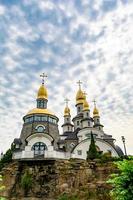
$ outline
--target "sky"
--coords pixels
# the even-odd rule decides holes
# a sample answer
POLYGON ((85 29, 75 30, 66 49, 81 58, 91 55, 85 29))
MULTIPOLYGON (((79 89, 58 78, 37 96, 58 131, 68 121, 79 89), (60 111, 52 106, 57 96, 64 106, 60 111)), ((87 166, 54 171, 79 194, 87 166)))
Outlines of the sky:
MULTIPOLYGON (((5 151, 8 149, 15 138, 20 136, 23 123, 22 118, 28 111, 36 106, 36 97, 37 91, 41 83, 40 75, 44 72, 49 76, 45 81, 49 96, 48 108, 54 112, 59 118, 59 128, 63 122, 64 100, 66 97, 70 99, 69 105, 71 109, 72 118, 76 115, 75 102, 75 97, 78 89, 77 80, 83 81, 82 88, 87 94, 87 99, 89 103, 91 115, 93 111, 93 99, 96 99, 105 133, 112 134, 116 140, 116 144, 123 148, 123 144, 121 140, 121 136, 125 136, 127 150, 128 154, 133 154, 133 83, 132 79, 133 73, 133 0, 24 0, 20 1, 16 0, 0 0, 0 152, 5 151)), ((60 133, 63 131, 60 127, 60 133)))

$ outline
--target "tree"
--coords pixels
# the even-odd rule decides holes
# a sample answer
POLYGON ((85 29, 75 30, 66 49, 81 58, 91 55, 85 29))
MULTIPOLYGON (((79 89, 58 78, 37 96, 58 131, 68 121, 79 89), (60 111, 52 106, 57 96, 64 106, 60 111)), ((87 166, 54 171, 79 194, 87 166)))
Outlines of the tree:
POLYGON ((1 160, 0 161, 0 169, 1 171, 4 166, 12 161, 12 150, 10 149, 9 148, 3 156, 1 160))
POLYGON ((96 147, 94 139, 92 132, 91 133, 91 142, 89 147, 89 151, 87 153, 87 160, 91 159, 92 160, 99 157, 99 154, 96 147))
POLYGON ((111 192, 111 196, 116 200, 132 200, 133 198, 133 160, 124 160, 116 163, 117 166, 119 170, 119 173, 117 174, 112 174, 110 179, 106 182, 110 183, 113 187, 113 188, 111 192))

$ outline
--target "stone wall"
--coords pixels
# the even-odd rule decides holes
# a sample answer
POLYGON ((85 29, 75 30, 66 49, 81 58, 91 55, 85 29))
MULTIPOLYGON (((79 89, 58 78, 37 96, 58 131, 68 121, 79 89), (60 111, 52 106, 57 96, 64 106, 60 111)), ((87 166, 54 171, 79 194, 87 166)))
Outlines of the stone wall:
POLYGON ((39 160, 23 161, 19 161, 11 163, 8 167, 4 168, 2 173, 4 178, 3 183, 6 187, 5 191, 1 192, 3 196, 7 197, 8 200, 35 200, 39 199, 44 200, 57 200, 61 194, 66 193, 69 195, 73 194, 78 195, 80 200, 99 200, 101 199, 108 200, 110 199, 108 194, 110 189, 110 186, 106 184, 106 179, 107 181, 109 175, 117 170, 112 163, 108 163, 102 164, 96 162, 92 162, 88 163, 85 161, 72 159, 68 161, 64 160, 39 160), (22 178, 27 170, 30 175, 31 175, 32 181, 31 187, 26 194, 21 184, 22 178))

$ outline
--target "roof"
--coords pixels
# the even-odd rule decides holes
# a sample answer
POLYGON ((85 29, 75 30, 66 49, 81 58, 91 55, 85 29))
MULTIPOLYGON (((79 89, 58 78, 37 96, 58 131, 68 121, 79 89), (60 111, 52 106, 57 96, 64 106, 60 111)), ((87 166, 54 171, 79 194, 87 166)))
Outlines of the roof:
POLYGON ((123 156, 124 154, 120 147, 116 145, 115 144, 115 148, 119 156, 123 156))
POLYGON ((22 144, 21 139, 19 138, 15 138, 13 142, 16 144, 22 144))
POLYGON ((68 137, 64 139, 66 140, 77 140, 78 138, 77 139, 77 134, 74 132, 70 134, 67 136, 68 137))
POLYGON ((55 116, 55 114, 49 110, 47 109, 35 108, 31 110, 27 113, 27 115, 34 114, 44 114, 51 115, 55 116))

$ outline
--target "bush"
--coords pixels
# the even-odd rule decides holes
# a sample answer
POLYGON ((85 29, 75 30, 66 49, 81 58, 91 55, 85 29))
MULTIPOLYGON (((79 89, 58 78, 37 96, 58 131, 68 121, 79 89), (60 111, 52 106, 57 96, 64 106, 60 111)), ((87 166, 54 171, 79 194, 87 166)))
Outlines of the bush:
POLYGON ((23 176, 22 175, 21 181, 21 185, 24 190, 25 195, 27 195, 28 192, 31 187, 32 183, 32 178, 28 171, 27 170, 23 176))
POLYGON ((133 160, 124 160, 116 163, 117 166, 120 172, 118 173, 120 174, 112 174, 111 178, 108 181, 108 183, 112 184, 113 188, 111 192, 111 196, 116 200, 132 200, 133 198, 133 160))

